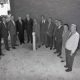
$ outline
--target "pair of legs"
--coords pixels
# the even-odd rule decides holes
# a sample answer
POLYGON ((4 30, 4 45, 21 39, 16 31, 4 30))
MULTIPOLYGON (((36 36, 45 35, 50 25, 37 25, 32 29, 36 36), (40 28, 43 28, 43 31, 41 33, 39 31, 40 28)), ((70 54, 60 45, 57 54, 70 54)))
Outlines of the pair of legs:
POLYGON ((40 36, 42 46, 43 45, 47 44, 46 43, 46 34, 45 33, 41 33, 40 36))
POLYGON ((11 37, 11 44, 12 48, 15 48, 16 44, 16 34, 12 34, 10 35, 11 37))
POLYGON ((61 53, 62 49, 62 39, 58 39, 57 41, 56 39, 56 47, 57 51, 59 54, 60 57, 62 53, 62 51, 61 53))
POLYGON ((1 35, 0 38, 0 56, 4 56, 3 52, 2 54, 1 43, 1 35))
POLYGON ((8 38, 8 36, 4 37, 3 36, 5 47, 6 50, 9 50, 8 38))
POLYGON ((66 56, 66 66, 68 69, 68 71, 72 71, 73 64, 75 55, 76 55, 76 51, 73 55, 69 55, 71 54, 71 51, 66 49, 65 48, 66 56))
POLYGON ((53 37, 48 35, 47 35, 46 47, 50 47, 51 50, 53 46, 53 37))
POLYGON ((40 41, 40 35, 36 34, 36 48, 39 48, 41 46, 40 41))
POLYGON ((18 35, 20 43, 20 44, 24 43, 24 33, 19 33, 18 35))
POLYGON ((32 32, 30 31, 26 31, 27 35, 27 43, 31 42, 32 44, 32 32))

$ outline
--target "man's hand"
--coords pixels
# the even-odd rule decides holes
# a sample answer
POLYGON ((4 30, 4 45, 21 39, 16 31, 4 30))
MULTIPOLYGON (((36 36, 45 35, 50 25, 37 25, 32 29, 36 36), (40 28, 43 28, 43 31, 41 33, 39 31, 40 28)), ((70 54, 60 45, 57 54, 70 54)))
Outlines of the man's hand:
POLYGON ((19 32, 16 33, 19 34, 19 32))
POLYGON ((69 54, 72 56, 73 54, 74 53, 69 54))

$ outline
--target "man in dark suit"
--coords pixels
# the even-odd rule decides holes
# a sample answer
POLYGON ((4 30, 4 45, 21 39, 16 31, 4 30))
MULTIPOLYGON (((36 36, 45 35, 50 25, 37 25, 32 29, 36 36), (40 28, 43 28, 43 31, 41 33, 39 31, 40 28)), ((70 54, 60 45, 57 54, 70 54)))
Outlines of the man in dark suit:
POLYGON ((33 19, 29 17, 31 16, 28 14, 26 16, 25 23, 25 27, 27 35, 27 40, 28 38, 27 43, 29 43, 31 41, 32 44, 32 38, 33 26, 33 19))
POLYGON ((58 20, 58 27, 55 34, 57 35, 55 36, 56 42, 56 47, 57 53, 58 53, 60 54, 56 55, 61 57, 62 44, 62 38, 63 30, 62 21, 58 20))
POLYGON ((56 34, 58 26, 58 20, 56 18, 55 23, 55 24, 53 36, 53 40, 54 48, 52 49, 56 49, 56 34))
POLYGON ((24 26, 25 28, 24 22, 21 17, 18 17, 18 20, 16 22, 16 27, 19 39, 21 45, 22 44, 24 43, 24 26))
POLYGON ((8 29, 10 34, 11 40, 11 45, 13 49, 17 49, 15 48, 16 44, 16 25, 14 19, 14 17, 12 15, 11 18, 9 22, 8 23, 8 29))
POLYGON ((1 46, 1 42, 2 34, 2 28, 1 24, 2 18, 0 16, 0 56, 3 56, 5 54, 2 54, 1 46))
POLYGON ((6 24, 6 20, 3 16, 1 25, 2 27, 2 36, 4 41, 5 47, 5 49, 9 51, 10 49, 9 50, 8 39, 8 34, 9 36, 8 32, 8 28, 6 24))
POLYGON ((52 49, 53 45, 53 37, 54 29, 54 25, 52 21, 52 20, 51 16, 48 20, 48 24, 47 35, 47 40, 46 44, 47 42, 46 47, 50 47, 50 51, 52 49))
POLYGON ((41 16, 40 29, 40 35, 41 43, 42 45, 46 45, 46 34, 48 26, 48 22, 45 18, 45 16, 41 16))

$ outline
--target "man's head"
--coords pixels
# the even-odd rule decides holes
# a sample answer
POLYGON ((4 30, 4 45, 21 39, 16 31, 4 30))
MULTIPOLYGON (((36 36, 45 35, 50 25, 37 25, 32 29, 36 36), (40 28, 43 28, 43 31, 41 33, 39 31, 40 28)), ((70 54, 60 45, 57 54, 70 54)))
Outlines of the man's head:
POLYGON ((41 19, 44 20, 45 18, 44 14, 43 16, 42 14, 41 19))
POLYGON ((51 23, 52 22, 52 18, 50 17, 49 16, 48 22, 51 23))
POLYGON ((14 20, 14 16, 11 16, 11 20, 14 20))
POLYGON ((6 22, 6 18, 3 17, 2 20, 4 22, 6 22))
POLYGON ((64 24, 64 31, 68 31, 69 29, 69 25, 68 24, 64 24))
POLYGON ((21 17, 18 17, 18 20, 21 20, 21 17))
POLYGON ((62 26, 62 21, 60 20, 58 20, 58 26, 62 26))
POLYGON ((71 28, 70 29, 72 33, 76 32, 76 24, 71 24, 71 28))
POLYGON ((37 23, 37 19, 35 17, 34 19, 34 23, 37 23))
POLYGON ((30 15, 28 14, 27 13, 26 17, 29 21, 30 18, 30 15))
POLYGON ((57 27, 58 25, 58 20, 56 18, 55 23, 57 27))

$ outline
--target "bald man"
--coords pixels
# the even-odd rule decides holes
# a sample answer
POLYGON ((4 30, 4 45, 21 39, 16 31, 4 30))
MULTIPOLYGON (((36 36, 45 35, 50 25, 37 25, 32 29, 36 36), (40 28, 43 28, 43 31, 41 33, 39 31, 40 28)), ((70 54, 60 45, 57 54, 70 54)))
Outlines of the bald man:
POLYGON ((65 48, 66 56, 66 64, 67 65, 63 66, 67 68, 66 71, 67 72, 73 71, 72 70, 74 58, 76 54, 77 46, 78 48, 79 38, 79 34, 76 30, 76 24, 71 24, 71 29, 70 27, 71 32, 67 41, 66 42, 65 48))

